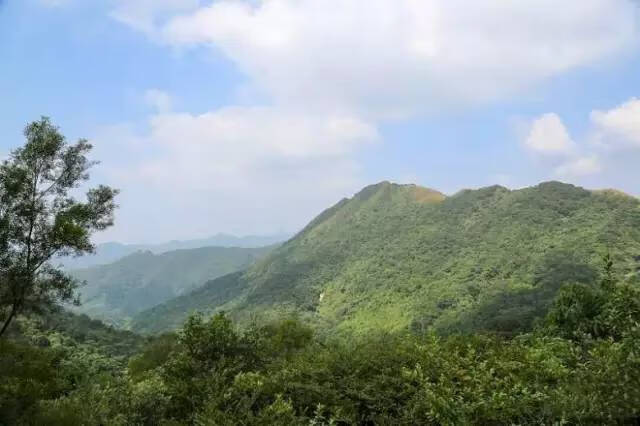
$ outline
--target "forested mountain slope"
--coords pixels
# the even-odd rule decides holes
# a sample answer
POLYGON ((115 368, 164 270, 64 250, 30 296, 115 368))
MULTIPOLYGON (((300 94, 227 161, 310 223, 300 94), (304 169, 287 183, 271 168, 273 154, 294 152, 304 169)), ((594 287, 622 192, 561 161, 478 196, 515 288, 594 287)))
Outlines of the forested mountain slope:
POLYGON ((116 242, 110 242, 98 244, 94 253, 80 257, 65 257, 58 260, 67 270, 88 268, 94 266, 112 263, 124 257, 140 251, 149 251, 155 254, 161 254, 171 251, 192 249, 206 247, 225 247, 258 248, 277 244, 286 240, 291 236, 283 233, 267 236, 247 236, 239 237, 220 233, 208 238, 189 240, 175 240, 158 244, 124 244, 116 242))
POLYGON ((210 280, 246 268, 274 247, 247 248, 205 247, 196 249, 173 251, 161 254, 154 254, 148 251, 134 253, 110 264, 72 271, 72 275, 82 281, 86 281, 87 285, 81 288, 82 298, 82 305, 74 310, 114 323, 122 324, 126 319, 138 312, 151 307, 192 290, 210 280))
POLYGON ((640 261, 640 200, 615 191, 591 191, 558 182, 550 182, 519 190, 511 190, 498 186, 463 191, 451 196, 413 185, 398 185, 385 182, 365 188, 351 199, 343 200, 314 219, 303 231, 247 270, 210 281, 202 288, 137 315, 132 322, 133 329, 142 332, 155 332, 178 327, 190 312, 225 310, 241 321, 262 315, 294 311, 311 320, 326 330, 359 331, 378 329, 396 330, 409 327, 420 332, 432 328, 443 332, 485 329, 508 333, 529 329, 536 318, 545 313, 557 290, 565 284, 576 282, 588 284, 595 282, 603 254, 610 252, 622 277, 628 281, 639 281, 640 261))

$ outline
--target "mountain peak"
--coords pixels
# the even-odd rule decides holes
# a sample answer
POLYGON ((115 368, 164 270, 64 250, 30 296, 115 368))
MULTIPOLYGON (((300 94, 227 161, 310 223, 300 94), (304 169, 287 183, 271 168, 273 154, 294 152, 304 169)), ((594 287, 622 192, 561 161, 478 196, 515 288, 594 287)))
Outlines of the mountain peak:
POLYGON ((380 181, 382 182, 367 186, 353 196, 352 200, 365 201, 376 195, 389 194, 387 195, 400 194, 408 194, 415 201, 420 203, 435 202, 440 202, 446 198, 444 194, 436 190, 414 184, 400 184, 387 181, 380 181))
POLYGON ((431 189, 412 184, 404 185, 384 181, 366 187, 351 198, 344 199, 315 218, 305 229, 244 272, 212 280, 198 291, 137 315, 131 324, 136 331, 162 331, 179 325, 191 310, 213 311, 224 310, 245 321, 255 313, 271 313, 291 310, 337 330, 361 330, 363 326, 395 330, 405 329, 413 324, 445 331, 486 329, 498 331, 529 328, 544 311, 564 281, 548 280, 549 271, 564 271, 568 281, 590 282, 598 269, 599 253, 609 250, 623 270, 636 271, 635 256, 640 257, 640 201, 621 201, 620 197, 599 195, 579 187, 559 182, 545 182, 533 187, 511 190, 497 185, 461 192, 449 197, 431 189), (509 299, 496 297, 506 289, 509 299), (611 217, 615 217, 615 232, 612 231, 611 217), (531 300, 540 300, 539 304, 531 307, 531 300))

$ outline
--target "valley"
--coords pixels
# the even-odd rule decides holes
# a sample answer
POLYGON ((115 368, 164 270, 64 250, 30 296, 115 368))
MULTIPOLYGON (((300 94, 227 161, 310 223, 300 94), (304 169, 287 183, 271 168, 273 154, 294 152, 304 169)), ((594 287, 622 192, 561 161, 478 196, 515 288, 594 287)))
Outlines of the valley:
POLYGON ((640 426, 640 0, 337 0, 0 0, 0 426, 640 426))
POLYGON ((72 276, 85 284, 81 288, 81 306, 70 308, 75 312, 87 314, 95 318, 123 327, 135 314, 176 297, 194 290, 207 281, 245 268, 264 256, 275 247, 271 246, 259 248, 211 247, 178 250, 155 254, 149 251, 140 251, 126 256, 113 263, 70 271, 72 276))

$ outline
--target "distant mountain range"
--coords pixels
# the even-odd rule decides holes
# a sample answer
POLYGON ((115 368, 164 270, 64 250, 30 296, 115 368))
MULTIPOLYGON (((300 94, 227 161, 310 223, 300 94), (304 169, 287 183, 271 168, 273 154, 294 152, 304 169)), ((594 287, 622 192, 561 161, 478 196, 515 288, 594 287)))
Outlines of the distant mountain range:
POLYGON ((263 247, 268 246, 286 241, 290 236, 289 234, 278 234, 267 236, 247 236, 239 237, 226 234, 220 233, 208 238, 189 240, 175 240, 159 244, 124 244, 116 242, 110 242, 97 245, 95 254, 75 258, 71 257, 60 258, 56 261, 60 263, 67 269, 78 269, 90 267, 96 265, 108 264, 139 251, 148 251, 155 254, 160 254, 175 250, 190 249, 205 247, 229 247, 250 248, 263 247))
MULTIPOLYGON (((615 261, 616 272, 625 280, 640 283, 640 200, 615 191, 592 191, 559 182, 549 182, 525 189, 512 190, 499 186, 463 191, 451 196, 423 187, 383 182, 366 188, 350 199, 344 199, 318 216, 301 232, 247 269, 217 278, 192 291, 135 315, 130 325, 135 332, 152 333, 175 329, 193 311, 214 312, 224 310, 240 322, 289 312, 307 319, 326 332, 366 332, 373 329, 455 332, 486 330, 508 333, 529 329, 546 310, 558 289, 568 283, 592 284, 598 279, 603 254, 610 252, 615 261)), ((176 274, 176 280, 188 272, 182 268, 176 274)))
POLYGON ((194 289, 212 279, 246 268, 272 250, 275 246, 255 248, 225 247, 207 247, 169 251, 161 254, 155 254, 150 251, 138 251, 109 264, 70 271, 73 276, 87 284, 80 289, 82 305, 76 308, 72 308, 75 312, 84 313, 112 324, 125 325, 128 319, 137 313, 194 289))

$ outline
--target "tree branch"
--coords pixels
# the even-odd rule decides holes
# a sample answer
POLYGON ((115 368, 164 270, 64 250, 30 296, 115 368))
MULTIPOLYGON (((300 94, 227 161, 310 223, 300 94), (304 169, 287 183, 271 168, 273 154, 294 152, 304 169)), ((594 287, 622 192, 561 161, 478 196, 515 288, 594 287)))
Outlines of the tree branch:
POLYGON ((0 330, 0 338, 1 338, 7 329, 12 320, 16 313, 16 305, 14 304, 13 303, 12 308, 10 314, 7 319, 4 323, 2 328, 0 330))

